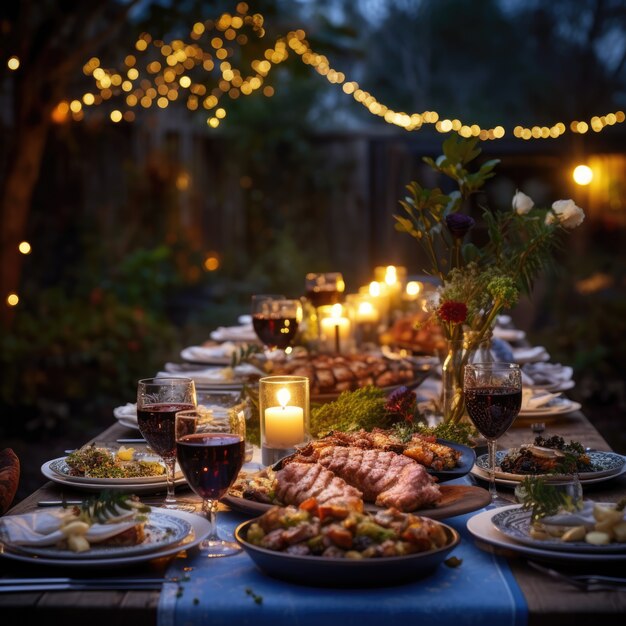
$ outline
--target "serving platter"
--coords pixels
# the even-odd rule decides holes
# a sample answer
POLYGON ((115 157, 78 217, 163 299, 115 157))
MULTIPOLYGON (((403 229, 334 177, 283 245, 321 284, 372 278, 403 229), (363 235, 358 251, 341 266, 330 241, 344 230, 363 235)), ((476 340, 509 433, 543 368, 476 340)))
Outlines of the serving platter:
POLYGON ((520 505, 512 505, 494 509, 488 509, 471 517, 466 524, 468 531, 480 542, 518 554, 538 560, 554 562, 566 562, 574 564, 581 564, 589 562, 610 563, 626 563, 626 553, 584 552, 561 550, 553 550, 531 546, 518 542, 501 532, 494 526, 492 519, 494 515, 508 510, 521 509, 520 505))
MULTIPOLYGON (((626 457, 610 451, 591 451, 587 453, 594 467, 599 469, 592 471, 583 471, 578 473, 579 480, 582 482, 612 477, 622 472, 626 461, 626 457)), ((497 466, 495 474, 496 478, 518 483, 530 474, 516 474, 500 471, 498 467, 509 451, 507 450, 496 451, 496 460, 497 466)), ((489 464, 488 455, 484 454, 476 458, 475 466, 488 475, 489 473, 489 464)))
POLYGON ((626 553, 626 543, 613 542, 606 545, 595 545, 582 541, 575 541, 565 542, 556 538, 542 540, 533 538, 530 534, 531 522, 531 511, 518 508, 513 508, 498 513, 492 517, 492 522, 499 531, 508 537, 516 541, 535 548, 582 553, 626 553))
MULTIPOLYGON (((487 505, 490 501, 489 491, 480 487, 461 485, 440 485, 441 497, 436 506, 412 511, 411 513, 438 520, 475 511, 487 505)), ((226 504, 232 509, 242 513, 257 517, 279 503, 265 503, 247 499, 229 492, 221 501, 226 504)), ((385 509, 370 503, 365 503, 365 511, 376 512, 385 509)))
POLYGON ((317 556, 304 556, 269 550, 252 544, 247 541, 247 533, 254 520, 250 520, 239 525, 235 532, 235 538, 261 571, 270 576, 293 583, 317 586, 348 587, 379 587, 393 585, 425 577, 434 572, 450 553, 460 542, 460 537, 456 530, 445 524, 440 523, 447 537, 446 545, 438 549, 396 557, 388 557, 365 559, 334 558, 317 556))
POLYGON ((56 566, 67 568, 94 569, 124 567, 157 559, 173 556, 184 550, 189 550, 196 547, 209 535, 210 525, 207 519, 197 514, 183 511, 156 508, 152 508, 151 514, 162 514, 184 522, 189 525, 189 532, 180 540, 176 543, 165 546, 154 546, 153 550, 137 554, 130 554, 126 552, 94 558, 69 556, 65 554, 58 556, 44 556, 29 554, 16 547, 5 546, 0 553, 0 557, 33 564, 56 566))

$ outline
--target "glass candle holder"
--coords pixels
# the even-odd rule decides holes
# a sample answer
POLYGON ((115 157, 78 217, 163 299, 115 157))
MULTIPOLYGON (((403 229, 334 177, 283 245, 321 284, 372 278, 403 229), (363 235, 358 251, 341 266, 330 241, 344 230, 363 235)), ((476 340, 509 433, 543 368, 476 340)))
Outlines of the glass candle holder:
POLYGON ((262 463, 267 466, 272 465, 281 459, 295 452, 297 446, 308 440, 310 403, 309 396, 309 379, 305 376, 270 376, 261 378, 259 382, 259 412, 261 431, 262 463))

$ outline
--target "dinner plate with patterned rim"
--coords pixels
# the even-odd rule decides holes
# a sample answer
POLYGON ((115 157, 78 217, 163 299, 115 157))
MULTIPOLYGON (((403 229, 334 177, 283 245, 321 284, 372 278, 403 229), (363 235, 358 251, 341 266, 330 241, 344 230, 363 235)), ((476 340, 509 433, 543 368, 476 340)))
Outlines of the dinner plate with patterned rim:
POLYGON ((92 558, 78 557, 69 559, 65 556, 44 556, 32 555, 7 546, 0 553, 0 558, 5 558, 33 564, 89 569, 111 567, 125 567, 140 563, 175 555, 184 550, 189 550, 196 547, 209 535, 210 525, 207 519, 197 514, 184 511, 153 508, 151 513, 162 513, 190 524, 190 529, 186 536, 176 543, 165 546, 154 546, 153 550, 137 554, 130 554, 126 551, 114 556, 104 556, 100 558, 92 558))
MULTIPOLYGON (((49 462, 49 469, 57 474, 61 477, 66 478, 78 483, 85 482, 93 484, 100 484, 104 486, 112 484, 131 485, 137 482, 141 484, 155 482, 162 482, 165 478, 165 473, 153 476, 137 477, 103 478, 105 477, 89 477, 77 475, 73 475, 70 467, 66 461, 66 457, 60 457, 49 462)), ((163 466, 165 472, 164 464, 155 458, 154 460, 163 466)), ((179 470, 178 475, 182 475, 179 470)))
POLYGON ((612 563, 626 563, 626 553, 615 553, 597 552, 591 553, 572 551, 551 550, 539 547, 533 547, 516 541, 499 531, 492 523, 493 516, 501 512, 512 509, 519 509, 521 505, 513 505, 494 509, 488 509, 473 516, 468 520, 466 526, 469 532, 480 541, 495 547, 505 549, 536 560, 581 564, 588 562, 599 562, 603 564, 612 563))
POLYGON ((83 552, 77 552, 67 549, 61 549, 56 546, 32 546, 13 544, 3 536, 2 525, 0 520, 0 538, 5 546, 11 549, 35 556, 50 558, 65 559, 69 561, 77 559, 88 559, 119 558, 120 556, 135 555, 162 549, 180 542, 191 532, 191 526, 189 522, 163 512, 151 511, 144 526, 145 538, 142 543, 135 545, 101 545, 97 543, 90 544, 90 549, 83 552))
POLYGON ((398 584, 425 577, 433 573, 460 541, 460 537, 456 530, 445 524, 437 522, 445 532, 446 542, 444 546, 431 550, 400 556, 365 559, 334 558, 318 556, 293 554, 266 549, 255 545, 247 541, 247 533, 254 520, 250 520, 239 525, 235 532, 235 538, 260 570, 273 577, 297 583, 318 586, 347 587, 380 587, 398 584))
MULTIPOLYGON (((583 483, 595 479, 607 477, 611 477, 618 474, 624 469, 626 458, 616 453, 608 451, 591 451, 587 453, 590 458, 592 464, 595 469, 592 471, 582 471, 578 473, 579 478, 583 483)), ((495 474, 495 478, 517 482, 521 482, 526 476, 530 475, 539 476, 538 474, 517 474, 505 472, 498 469, 505 456, 511 451, 507 450, 501 450, 496 452, 496 462, 497 466, 495 474)), ((489 464, 488 455, 481 455, 476 458, 475 466, 482 470, 487 474, 489 473, 489 464)))
POLYGON ((502 533, 513 540, 529 546, 546 550, 587 553, 626 553, 626 543, 612 543, 605 545, 595 545, 582 541, 575 541, 567 542, 554 538, 542 540, 534 538, 530 535, 531 523, 531 511, 520 508, 515 508, 496 513, 491 520, 494 526, 502 533))
MULTIPOLYGON (((74 489, 89 491, 101 491, 105 489, 112 491, 139 493, 155 493, 161 491, 165 491, 167 487, 167 483, 165 476, 159 477, 159 481, 127 482, 109 482, 103 483, 103 479, 90 479, 86 478, 82 481, 74 480, 78 477, 65 477, 52 470, 49 465, 55 460, 44 463, 41 467, 41 471, 44 476, 50 480, 62 486, 74 489)), ((175 478, 174 485, 179 486, 188 484, 182 474, 175 478)))

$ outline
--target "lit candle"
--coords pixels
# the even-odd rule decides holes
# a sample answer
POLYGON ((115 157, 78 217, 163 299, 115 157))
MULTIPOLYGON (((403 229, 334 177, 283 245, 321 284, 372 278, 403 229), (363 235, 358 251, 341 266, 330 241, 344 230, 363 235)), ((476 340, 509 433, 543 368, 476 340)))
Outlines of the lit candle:
POLYGON ((265 436, 266 444, 271 447, 278 448, 289 448, 304 441, 304 412, 303 408, 296 406, 288 406, 291 395, 287 388, 283 387, 275 395, 280 406, 269 407, 264 411, 265 436))
POLYGON ((322 334, 328 343, 329 349, 340 352, 342 342, 347 342, 350 337, 350 331, 351 327, 349 318, 343 315, 343 308, 341 304, 337 304, 332 307, 330 316, 320 319, 322 334))
POLYGON ((374 323, 378 321, 378 312, 371 301, 365 300, 359 302, 355 315, 356 323, 374 323))

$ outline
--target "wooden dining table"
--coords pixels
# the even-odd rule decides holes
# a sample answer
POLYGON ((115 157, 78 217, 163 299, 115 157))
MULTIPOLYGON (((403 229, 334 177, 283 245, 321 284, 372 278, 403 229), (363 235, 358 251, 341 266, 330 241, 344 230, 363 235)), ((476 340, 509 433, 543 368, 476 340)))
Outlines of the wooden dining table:
MULTIPOLYGON (((0 594, 0 613, 2 624, 11 625, 23 622, 43 624, 73 624, 117 626, 130 625, 136 626, 156 624, 160 591, 89 590, 83 591, 25 592, 0 594)), ((495 550, 506 558, 528 606, 528 621, 529 625, 554 626, 560 624, 588 624, 593 619, 609 625, 621 623, 626 612, 626 590, 585 592, 533 569, 524 557, 516 553, 478 543, 480 549, 495 550)), ((608 444, 580 410, 549 421, 544 436, 556 434, 582 443, 592 449, 610 450, 608 444)), ((65 489, 55 482, 48 482, 8 511, 7 515, 36 511, 41 500, 57 500, 63 497, 81 498, 86 494, 65 489)), ((585 497, 597 501, 613 502, 626 495, 626 475, 622 475, 585 489, 585 497)), ((62 571, 20 562, 7 558, 0 558, 0 577, 26 577, 56 575, 64 575, 62 571)), ((499 447, 507 448, 531 442, 534 435, 526 423, 520 426, 514 425, 499 441, 499 447)), ((164 575, 169 560, 164 558, 118 572, 106 571, 106 575, 122 574, 135 575, 164 575)), ((137 432, 115 423, 97 437, 98 441, 115 441, 119 438, 138 437, 137 432)), ((199 504, 199 500, 189 491, 180 488, 176 495, 199 504)), ((485 621, 489 621, 489 602, 484 605, 485 621)), ((512 495, 511 489, 502 489, 503 493, 512 495)))

